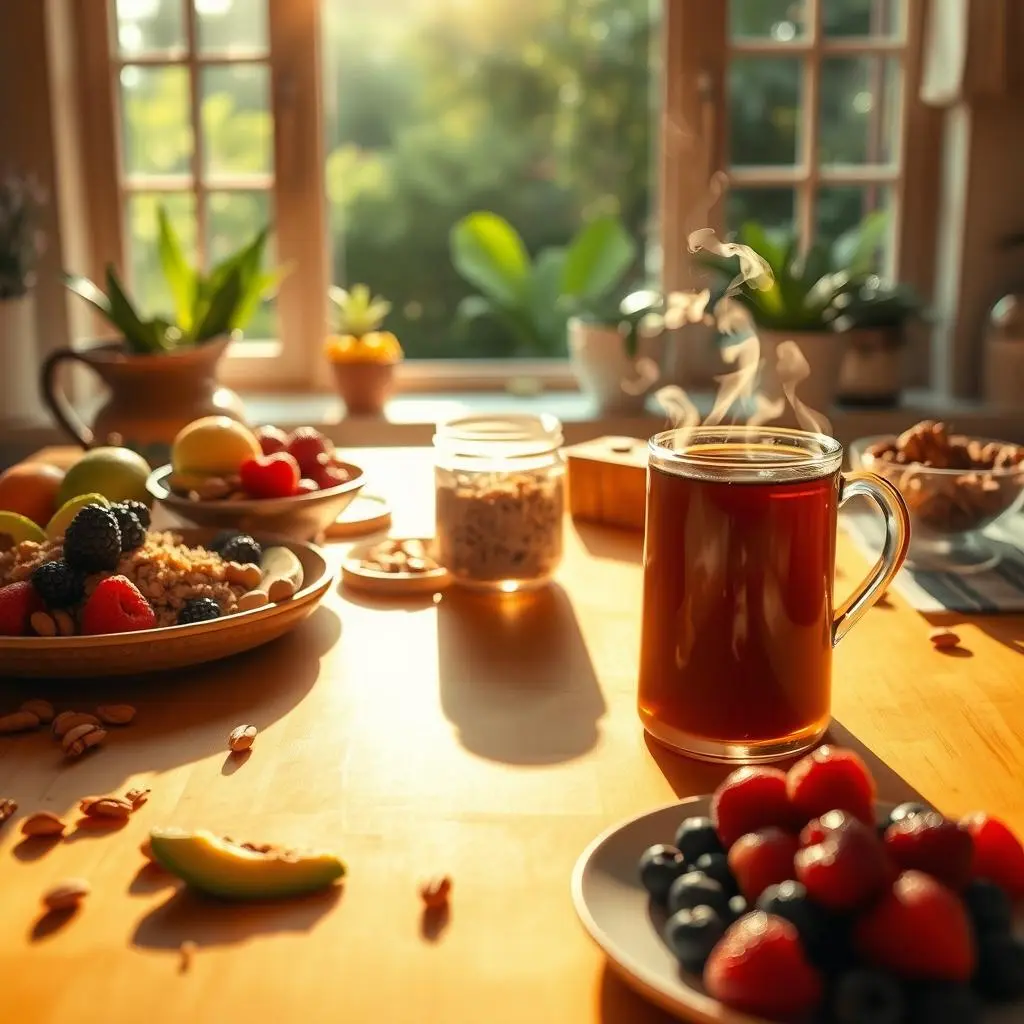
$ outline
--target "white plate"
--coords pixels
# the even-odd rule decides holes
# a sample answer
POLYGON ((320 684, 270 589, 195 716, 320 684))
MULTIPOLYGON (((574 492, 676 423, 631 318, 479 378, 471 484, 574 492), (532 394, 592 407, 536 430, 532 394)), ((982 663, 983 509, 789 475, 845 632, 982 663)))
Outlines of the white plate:
MULTIPOLYGON (((572 896, 575 908, 587 932, 606 954, 613 968, 639 993, 683 1020, 706 1024, 773 1024, 769 1021, 731 1010, 706 994, 699 976, 683 970, 659 934, 666 914, 651 904, 637 877, 637 863, 644 849, 657 843, 671 843, 678 826, 685 817, 710 815, 710 796, 699 796, 646 813, 606 831, 591 843, 577 861, 572 878, 572 896)), ((987 1008, 983 1024, 1024 1024, 1024 1002, 1005 1007, 987 1008)), ((877 804, 879 812, 888 812, 893 804, 877 804)))

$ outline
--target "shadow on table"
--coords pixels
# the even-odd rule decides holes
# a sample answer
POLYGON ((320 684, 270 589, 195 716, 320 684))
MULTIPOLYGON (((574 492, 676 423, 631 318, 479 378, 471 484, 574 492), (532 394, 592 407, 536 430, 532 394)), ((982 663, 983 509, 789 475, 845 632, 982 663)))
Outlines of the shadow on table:
POLYGON ((575 522, 575 529, 581 543, 592 557, 627 562, 640 565, 642 561, 644 534, 643 530, 630 530, 583 522, 575 522))
MULTIPOLYGON (((956 630, 958 626, 967 624, 980 631, 1017 654, 1024 654, 1024 615, 1018 613, 982 615, 968 615, 958 612, 921 612, 922 616, 931 628, 942 628, 956 630)), ((947 656, 964 656, 970 652, 969 642, 961 635, 961 646, 940 652, 947 656)))
POLYGON ((340 885, 322 892, 280 902, 231 902, 208 898, 185 887, 179 888, 165 901, 145 914, 138 923, 131 938, 133 946, 153 949, 176 950, 186 941, 195 942, 199 948, 234 944, 245 941, 257 935, 284 932, 308 932, 340 901, 344 890, 340 885))
MULTIPOLYGON (((317 679, 321 657, 334 646, 341 634, 341 621, 334 611, 322 606, 287 635, 260 648, 211 664, 142 677, 48 681, 40 680, 0 684, 0 707, 17 707, 20 701, 38 697, 52 701, 58 709, 90 710, 103 703, 129 703, 139 710, 131 726, 111 729, 105 746, 72 763, 64 762, 59 746, 42 734, 11 738, 4 747, 5 764, 15 766, 20 759, 51 762, 57 778, 49 792, 54 804, 45 808, 59 813, 77 803, 83 792, 116 792, 132 774, 164 770, 225 752, 227 734, 242 721, 266 728, 303 700, 317 679), (119 756, 117 749, 131 748, 119 756)), ((19 792, 19 773, 10 769, 4 795, 30 803, 37 798, 36 789, 19 792)), ((25 772, 28 787, 38 787, 38 777, 25 772)))
POLYGON ((443 713, 458 729, 460 740, 468 750, 492 760, 516 764, 548 764, 574 759, 594 747, 598 737, 598 722, 606 709, 587 647, 579 629, 570 600, 560 586, 552 585, 539 590, 514 594, 479 593, 451 588, 437 605, 439 687, 443 713))
POLYGON ((600 980, 599 1003, 599 1020, 604 1024, 665 1024, 673 1022, 677 1019, 644 999, 629 987, 609 965, 605 964, 600 980))
MULTIPOLYGON (((715 764, 691 759, 673 751, 645 735, 645 741, 649 751, 676 795, 681 798, 710 793, 735 766, 715 764)), ((875 781, 879 800, 894 803, 916 800, 926 802, 921 795, 877 756, 849 730, 840 723, 833 721, 820 743, 854 749, 867 764, 875 781)), ((777 767, 786 771, 799 757, 775 763, 777 767)))

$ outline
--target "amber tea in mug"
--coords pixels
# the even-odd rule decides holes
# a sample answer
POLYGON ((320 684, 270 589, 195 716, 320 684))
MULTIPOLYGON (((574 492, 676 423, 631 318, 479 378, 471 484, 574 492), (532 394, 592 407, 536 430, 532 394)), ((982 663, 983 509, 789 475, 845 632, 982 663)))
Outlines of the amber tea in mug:
POLYGON ((841 474, 842 446, 830 437, 788 429, 717 427, 660 433, 650 443, 644 559, 643 617, 639 677, 639 712, 645 728, 658 740, 692 756, 721 761, 766 761, 788 756, 814 745, 830 723, 832 647, 881 594, 903 562, 909 535, 907 512, 895 487, 870 474, 841 474), (883 556, 855 593, 834 611, 833 584, 838 507, 853 494, 864 494, 876 503, 887 521, 883 556))

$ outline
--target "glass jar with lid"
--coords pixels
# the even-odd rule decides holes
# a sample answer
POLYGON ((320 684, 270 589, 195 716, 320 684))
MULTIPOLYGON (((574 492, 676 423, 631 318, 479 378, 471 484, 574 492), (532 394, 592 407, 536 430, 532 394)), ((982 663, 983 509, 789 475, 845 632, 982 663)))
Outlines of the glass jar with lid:
POLYGON ((478 415, 460 417, 439 425, 434 437, 436 504, 435 556, 458 584, 509 592, 546 583, 562 559, 565 500, 565 464, 560 450, 563 439, 561 422, 550 414, 494 416, 478 415))

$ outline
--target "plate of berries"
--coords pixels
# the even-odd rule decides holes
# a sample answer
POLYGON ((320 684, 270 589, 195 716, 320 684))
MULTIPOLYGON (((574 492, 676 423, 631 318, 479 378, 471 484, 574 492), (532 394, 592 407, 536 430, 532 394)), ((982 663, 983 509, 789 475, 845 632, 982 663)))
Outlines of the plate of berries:
POLYGON ((266 534, 253 535, 208 529, 152 530, 147 506, 134 502, 112 504, 95 494, 76 511, 64 529, 0 549, 0 660, 5 676, 68 678, 140 673, 191 666, 257 647, 284 634, 316 608, 334 578, 320 552, 313 545, 266 534))
POLYGON ((862 759, 852 750, 822 745, 785 772, 764 766, 738 768, 712 793, 643 814, 600 835, 580 856, 572 877, 572 899, 584 927, 631 987, 684 1020, 710 1024, 1017 1024, 1024 1021, 1024 846, 1005 824, 979 811, 955 821, 920 803, 887 804, 876 801, 874 781, 862 759))

